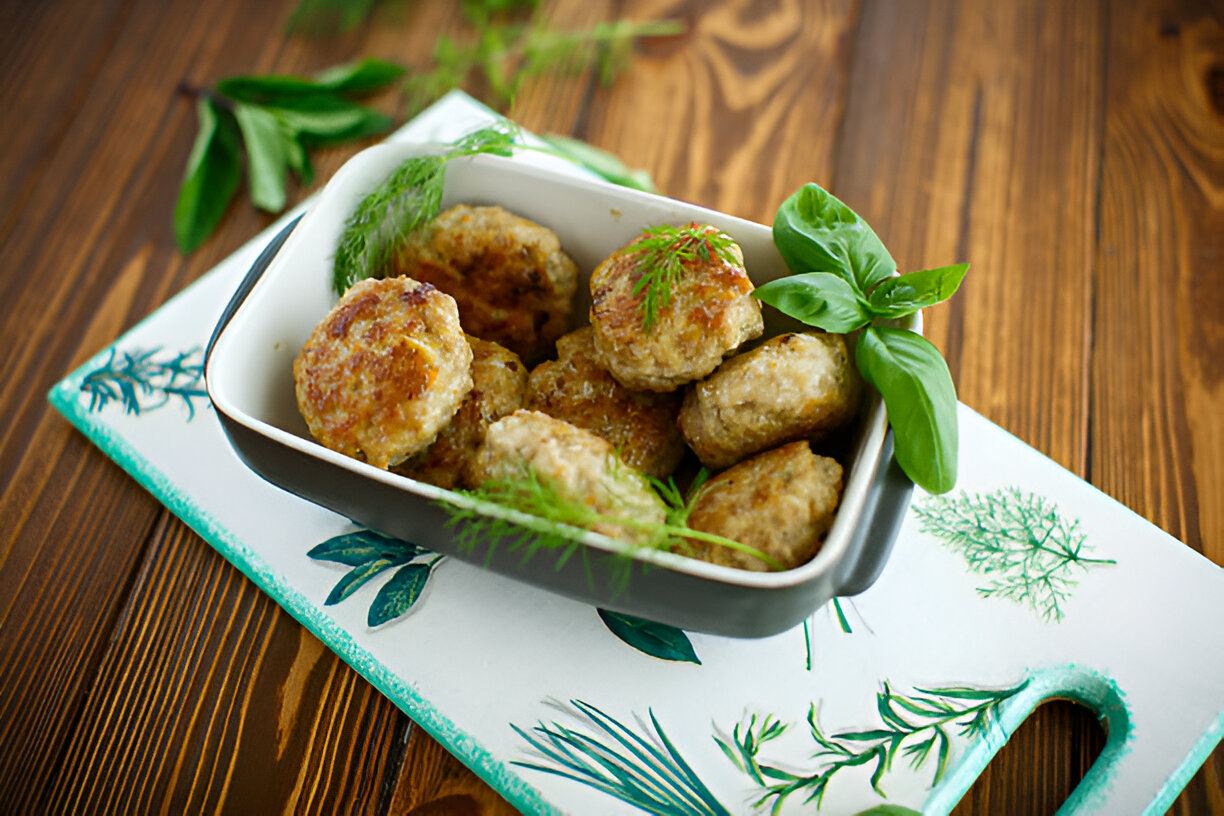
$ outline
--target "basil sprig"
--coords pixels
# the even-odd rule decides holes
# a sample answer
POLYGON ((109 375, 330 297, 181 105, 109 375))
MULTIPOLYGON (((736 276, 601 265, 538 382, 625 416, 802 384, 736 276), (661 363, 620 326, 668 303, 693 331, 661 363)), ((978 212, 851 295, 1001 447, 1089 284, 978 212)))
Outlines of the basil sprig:
POLYGON ((914 482, 930 493, 947 493, 956 483, 958 455, 957 395, 946 363, 937 348, 919 334, 884 324, 948 299, 958 288, 969 268, 966 263, 896 275, 896 263, 874 231, 850 208, 816 184, 807 184, 784 202, 777 212, 773 227, 774 243, 794 275, 758 287, 753 295, 799 321, 830 332, 844 334, 859 330, 855 362, 864 379, 881 393, 894 435, 895 456, 903 470, 914 482))

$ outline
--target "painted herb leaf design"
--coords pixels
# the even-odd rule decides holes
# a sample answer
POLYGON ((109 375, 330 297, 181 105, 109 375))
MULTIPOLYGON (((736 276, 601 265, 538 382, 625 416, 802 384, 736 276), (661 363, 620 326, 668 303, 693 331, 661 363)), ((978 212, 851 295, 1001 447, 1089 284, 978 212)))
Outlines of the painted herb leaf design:
POLYGON ((652 711, 649 716, 653 734, 643 735, 582 700, 570 700, 576 715, 594 727, 593 734, 576 731, 554 722, 548 726, 541 722, 528 732, 512 724, 514 731, 549 762, 515 760, 511 764, 577 781, 652 814, 672 814, 676 816, 730 816, 730 811, 722 805, 686 762, 666 734, 652 711))
POLYGON ((686 633, 677 627, 602 609, 597 609, 599 617, 611 632, 627 644, 644 653, 665 660, 701 664, 686 633))
POLYGON ((422 595, 433 569, 444 558, 416 545, 369 530, 361 530, 331 538, 317 545, 308 552, 310 558, 341 564, 352 568, 332 589, 325 601, 325 605, 335 605, 346 599, 372 579, 392 569, 397 570, 379 590, 368 611, 367 622, 370 627, 379 626, 407 613, 422 595))
POLYGON ((203 384, 203 362, 198 348, 162 356, 160 347, 147 350, 119 351, 112 346, 105 362, 85 375, 79 389, 89 396, 88 411, 100 411, 113 401, 119 403, 127 414, 137 415, 159 408, 173 400, 179 400, 188 410, 188 421, 195 416, 196 400, 208 401, 207 392, 203 384))
POLYGON ((810 735, 817 748, 812 757, 820 762, 810 773, 793 772, 760 761, 761 748, 787 731, 788 726, 769 715, 758 722, 756 714, 736 725, 729 740, 716 736, 715 740, 729 760, 756 783, 763 793, 754 804, 759 807, 771 802, 775 814, 789 797, 802 792, 805 804, 814 802, 818 809, 830 782, 843 769, 859 766, 872 766, 871 787, 883 797, 881 781, 899 757, 916 769, 933 762, 932 786, 940 781, 947 770, 953 733, 968 739, 982 738, 997 721, 1000 705, 1024 688, 1026 683, 1000 691, 961 687, 917 688, 909 695, 896 694, 886 682, 875 697, 881 725, 877 728, 826 735, 819 725, 815 703, 809 709, 807 720, 810 735))
POLYGON ((1063 606, 1078 583, 1079 577, 1091 566, 1115 564, 1114 560, 1087 557, 1090 550, 1078 521, 1063 518, 1054 504, 1041 496, 1008 486, 990 493, 972 495, 962 491, 958 497, 931 497, 915 505, 921 531, 937 536, 962 555, 971 570, 986 577, 986 583, 976 589, 982 596, 1004 598, 1027 606, 1047 621, 1061 621, 1064 616, 1063 606))

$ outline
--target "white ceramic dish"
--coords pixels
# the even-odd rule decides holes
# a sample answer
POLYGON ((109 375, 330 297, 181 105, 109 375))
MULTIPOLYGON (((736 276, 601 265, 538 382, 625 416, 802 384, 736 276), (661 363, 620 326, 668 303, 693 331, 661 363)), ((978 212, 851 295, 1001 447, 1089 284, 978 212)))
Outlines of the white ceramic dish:
MULTIPOLYGON (((614 571, 625 563, 616 543, 595 534, 587 535, 580 553, 558 569, 555 557, 544 551, 524 560, 522 552, 483 543, 470 550, 459 549, 440 503, 457 500, 454 494, 371 466, 321 447, 310 438, 295 402, 291 364, 309 334, 338 299, 332 288, 332 260, 343 224, 360 200, 408 157, 437 150, 428 144, 387 144, 367 149, 350 160, 331 180, 309 211, 265 250, 218 323, 206 360, 207 389, 232 445, 248 466, 276 485, 343 514, 361 524, 549 590, 611 609, 688 629, 744 637, 766 636, 790 628, 836 595, 853 595, 869 587, 883 567, 909 501, 912 485, 896 465, 882 403, 873 393, 861 412, 838 516, 817 558, 799 568, 777 573, 745 572, 659 552, 635 553, 627 583, 614 580, 614 571)), ((584 323, 590 299, 584 279, 602 259, 650 225, 696 221, 713 224, 734 237, 743 249, 746 268, 757 285, 788 274, 768 227, 671 199, 565 175, 513 158, 478 156, 448 163, 444 203, 497 204, 554 230, 583 275, 575 308, 576 319, 584 323)), ((795 326, 766 306, 766 337, 795 326)))

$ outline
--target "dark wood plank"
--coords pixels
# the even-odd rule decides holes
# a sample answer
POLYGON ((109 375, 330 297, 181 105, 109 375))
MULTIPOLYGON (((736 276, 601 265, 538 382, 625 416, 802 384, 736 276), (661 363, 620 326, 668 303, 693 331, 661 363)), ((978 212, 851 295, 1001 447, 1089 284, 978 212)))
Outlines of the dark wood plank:
MULTIPOLYGON (((1146 1, 1110 3, 1107 94, 1093 320, 1091 481, 1218 564, 1224 564, 1224 384, 1224 120, 1224 10, 1219 3, 1146 1)), ((1224 813, 1224 747, 1219 747, 1171 808, 1178 814, 1224 813)))

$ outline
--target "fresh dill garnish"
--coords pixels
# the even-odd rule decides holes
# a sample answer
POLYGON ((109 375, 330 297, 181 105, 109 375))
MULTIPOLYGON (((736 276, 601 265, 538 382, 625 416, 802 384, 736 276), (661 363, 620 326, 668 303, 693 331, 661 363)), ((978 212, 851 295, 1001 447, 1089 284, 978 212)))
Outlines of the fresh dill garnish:
POLYGON ((688 540, 698 540, 733 549, 759 559, 773 569, 784 570, 784 565, 764 552, 728 538, 690 528, 685 523, 705 479, 700 474, 686 498, 673 481, 650 480, 667 509, 666 521, 661 522, 644 519, 637 515, 613 513, 587 504, 580 499, 569 496, 530 467, 525 466, 517 478, 491 479, 476 489, 453 491, 470 501, 460 503, 438 502, 449 515, 447 526, 456 530, 459 547, 470 550, 483 541, 492 546, 508 540, 511 550, 525 549, 524 559, 541 549, 562 550, 558 568, 572 555, 587 532, 594 530, 627 543, 635 549, 653 549, 684 554, 688 540))
POLYGON ((645 228, 641 237, 626 253, 638 275, 632 290, 634 296, 640 298, 638 308, 644 331, 649 334, 659 318, 659 310, 670 305, 672 291, 687 271, 698 264, 707 264, 714 260, 727 264, 738 264, 739 260, 733 249, 735 242, 731 237, 711 227, 694 223, 682 226, 663 225, 645 228))
POLYGON ((446 164, 456 158, 484 153, 509 156, 518 139, 518 129, 508 122, 471 132, 442 154, 409 158, 363 199, 345 224, 335 256, 333 285, 337 294, 341 295, 356 282, 365 278, 385 276, 396 251, 413 231, 439 214, 444 186, 446 164))

